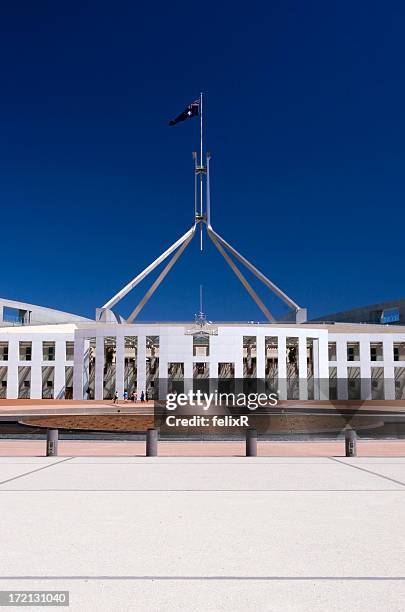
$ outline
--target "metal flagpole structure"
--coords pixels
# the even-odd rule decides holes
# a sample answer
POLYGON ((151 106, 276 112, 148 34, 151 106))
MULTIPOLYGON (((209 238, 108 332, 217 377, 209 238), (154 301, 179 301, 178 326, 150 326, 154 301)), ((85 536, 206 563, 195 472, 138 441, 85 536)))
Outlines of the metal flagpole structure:
POLYGON ((197 199, 198 201, 197 192, 197 170, 198 164, 197 153, 195 150, 192 155, 195 163, 194 166, 195 166, 194 179, 194 218, 196 218, 198 213, 198 208, 197 199))
MULTIPOLYGON (((203 161, 203 94, 201 91, 200 96, 200 106, 199 110, 200 114, 200 213, 201 219, 203 216, 203 170, 204 166, 203 161)), ((200 251, 204 250, 203 249, 203 239, 202 224, 200 224, 200 251)))
MULTIPOLYGON (((306 309, 302 308, 230 244, 221 237, 213 228, 211 223, 210 166, 211 153, 206 153, 206 164, 203 163, 203 95, 201 91, 199 103, 200 129, 200 142, 199 161, 197 152, 193 152, 195 178, 194 185, 194 224, 190 229, 109 300, 104 305, 101 309, 97 309, 97 320, 108 320, 108 314, 115 305, 171 255, 173 255, 169 261, 127 319, 127 323, 133 323, 144 306, 176 263, 195 235, 197 226, 200 225, 200 250, 203 250, 203 226, 206 225, 207 235, 239 280, 269 322, 274 323, 275 318, 239 269, 233 258, 253 274, 266 287, 289 307, 294 313, 296 322, 306 322, 306 309), (203 200, 204 188, 204 174, 206 178, 205 188, 206 192, 206 208, 205 213, 203 200), (198 174, 199 176, 200 199, 198 211, 198 174)), ((200 305, 202 310, 202 290, 200 285, 200 305)))
POLYGON ((172 257, 172 258, 165 267, 149 289, 144 296, 137 306, 132 312, 126 321, 129 323, 133 322, 147 302, 164 279, 168 273, 177 261, 193 237, 194 233, 194 227, 193 231, 178 249, 172 257))

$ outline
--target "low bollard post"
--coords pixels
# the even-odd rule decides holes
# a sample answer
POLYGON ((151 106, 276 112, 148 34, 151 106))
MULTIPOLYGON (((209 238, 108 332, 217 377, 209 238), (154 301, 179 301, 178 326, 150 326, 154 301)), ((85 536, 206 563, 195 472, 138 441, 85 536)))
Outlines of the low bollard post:
POLYGON ((158 456, 158 431, 153 428, 148 428, 146 435, 146 456, 158 456))
POLYGON ((47 431, 46 452, 46 456, 57 456, 58 454, 58 429, 48 429, 47 431))
POLYGON ((257 456, 257 433, 256 429, 252 428, 250 428, 246 430, 246 456, 257 456))
POLYGON ((346 429, 345 432, 345 453, 346 457, 353 457, 357 456, 357 438, 356 431, 352 429, 346 429))

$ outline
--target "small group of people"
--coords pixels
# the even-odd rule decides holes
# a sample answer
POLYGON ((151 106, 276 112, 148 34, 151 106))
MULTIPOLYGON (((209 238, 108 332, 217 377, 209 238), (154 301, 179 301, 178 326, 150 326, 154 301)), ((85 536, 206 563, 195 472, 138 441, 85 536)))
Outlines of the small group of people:
MULTIPOLYGON (((140 401, 143 402, 148 400, 147 393, 147 392, 142 391, 140 397, 140 401)), ((129 400, 128 390, 124 390, 123 395, 123 400, 126 404, 129 400)), ((135 390, 134 390, 131 395, 131 400, 134 404, 137 400, 137 394, 135 390)), ((117 391, 115 391, 114 398, 113 397, 114 404, 118 403, 119 396, 117 391)))

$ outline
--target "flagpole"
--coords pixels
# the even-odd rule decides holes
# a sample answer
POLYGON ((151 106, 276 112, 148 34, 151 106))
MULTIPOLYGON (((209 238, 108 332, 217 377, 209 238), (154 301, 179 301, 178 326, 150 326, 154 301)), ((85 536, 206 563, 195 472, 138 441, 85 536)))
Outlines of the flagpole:
POLYGON ((198 159, 198 155, 197 151, 194 151, 192 155, 194 160, 195 165, 194 176, 194 216, 195 220, 196 220, 198 212, 198 190, 197 175, 198 159))
MULTIPOLYGON (((203 94, 201 91, 200 96, 200 165, 202 168, 203 164, 203 94)), ((202 214, 202 209, 201 212, 202 214)))
MULTIPOLYGON (((203 164, 203 94, 204 93, 200 92, 200 170, 200 216, 203 217, 203 176, 202 172, 203 164)), ((200 251, 204 250, 203 249, 202 225, 200 225, 200 251)))

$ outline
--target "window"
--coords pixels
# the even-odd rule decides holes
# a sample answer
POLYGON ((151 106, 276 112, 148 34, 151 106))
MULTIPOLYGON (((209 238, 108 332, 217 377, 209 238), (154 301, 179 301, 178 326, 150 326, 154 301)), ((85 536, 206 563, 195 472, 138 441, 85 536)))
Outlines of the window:
POLYGON ((360 355, 359 342, 350 342, 352 343, 347 343, 347 361, 359 361, 360 359, 360 355))
POLYGON ((67 341, 66 344, 66 361, 73 361, 74 359, 74 342, 72 341, 67 341))
MULTIPOLYGON (((103 392, 103 399, 113 399, 116 387, 116 336, 104 336, 104 359, 103 392)), ((124 389, 128 394, 128 389, 124 389)))
POLYGON ((30 391, 31 371, 31 367, 26 365, 22 366, 18 366, 18 399, 30 399, 30 391))
POLYGON ((398 343, 394 343, 394 361, 405 361, 405 342, 396 342, 398 343))
POLYGON ((159 364, 160 344, 160 340, 159 336, 146 336, 146 388, 145 393, 148 399, 158 399, 159 381, 159 364))
POLYGON ((391 308, 383 310, 381 316, 380 322, 383 324, 398 323, 400 322, 400 311, 398 307, 393 307, 395 308, 391 308))
POLYGON ((197 366, 197 374, 204 374, 205 368, 205 364, 203 363, 198 363, 197 366))
POLYGON ((377 342, 375 343, 371 343, 370 346, 370 360, 373 361, 382 361, 383 359, 383 343, 381 342, 377 342))
POLYGON ((405 368, 394 368, 395 382, 395 399, 400 400, 405 399, 405 368))
POLYGON ((169 362, 168 365, 168 393, 175 393, 179 394, 184 392, 184 362, 169 362))
POLYGON ((287 380, 287 399, 292 400, 299 399, 299 377, 298 354, 299 341, 298 337, 286 337, 286 358, 287 380))
POLYGON ((183 380, 184 378, 184 363, 180 362, 170 362, 172 363, 168 363, 168 374, 169 378, 173 380, 177 379, 178 380, 183 380))
POLYGON ((202 332, 201 334, 193 336, 193 356, 202 357, 209 356, 209 336, 202 332))
POLYGON ((329 398, 330 400, 334 400, 338 399, 337 390, 337 368, 335 367, 329 367, 329 398))
POLYGON ((17 325, 22 325, 25 323, 29 323, 29 315, 30 315, 29 311, 19 309, 11 307, 3 306, 3 321, 9 323, 17 325))
POLYGON ((347 370, 348 394, 348 399, 351 400, 361 399, 361 385, 360 372, 360 368, 354 367, 349 367, 347 370))
POLYGON ((50 366, 42 366, 42 399, 54 399, 53 395, 54 379, 54 373, 55 369, 54 366, 50 366))
POLYGON ((46 361, 54 361, 55 359, 55 342, 43 342, 43 360, 46 361))
POLYGON ((6 399, 7 395, 7 380, 8 370, 6 366, 0 366, 0 399, 6 399))
POLYGON ((372 386, 371 384, 372 400, 384 400, 384 367, 371 367, 371 380, 372 386))
POLYGON ((328 345, 328 360, 331 361, 336 361, 337 359, 336 342, 329 342, 328 345))
POLYGON ((7 361, 8 359, 8 342, 4 341, 5 342, 1 341, 0 344, 0 361, 7 361))
POLYGON ((220 362, 222 363, 218 363, 218 378, 223 379, 233 379, 235 374, 235 364, 232 362, 220 362))
POLYGON ((278 372, 278 337, 265 337, 265 377, 273 379, 277 378, 278 372))
POLYGON ((256 351, 257 345, 256 340, 256 336, 243 336, 243 378, 256 378, 256 351))
POLYGON ((19 346, 19 355, 20 361, 31 361, 32 355, 32 342, 28 341, 20 341, 19 346))
MULTIPOLYGON (((125 356, 124 363, 124 389, 126 389, 130 398, 137 388, 137 336, 125 336, 124 341, 124 352, 125 356)), ((138 397, 139 400, 140 391, 138 397)))
POLYGON ((65 366, 65 391, 64 398, 67 399, 73 399, 73 366, 65 366))

